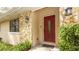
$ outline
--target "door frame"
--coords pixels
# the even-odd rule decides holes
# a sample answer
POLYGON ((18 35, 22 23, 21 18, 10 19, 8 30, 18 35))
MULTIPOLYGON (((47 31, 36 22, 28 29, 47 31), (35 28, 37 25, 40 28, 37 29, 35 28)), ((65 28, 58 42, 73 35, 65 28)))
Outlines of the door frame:
MULTIPOLYGON (((52 45, 56 46, 56 15, 47 15, 50 16, 55 16, 55 42, 50 43, 52 42, 46 42, 44 39, 44 34, 43 37, 43 43, 41 44, 45 44, 52 45)), ((43 26, 44 28, 44 23, 43 22, 43 26)), ((43 35, 44 33, 44 29, 43 30, 43 35)), ((46 17, 45 15, 43 18, 46 17)), ((44 21, 44 20, 43 19, 43 21, 44 21)))

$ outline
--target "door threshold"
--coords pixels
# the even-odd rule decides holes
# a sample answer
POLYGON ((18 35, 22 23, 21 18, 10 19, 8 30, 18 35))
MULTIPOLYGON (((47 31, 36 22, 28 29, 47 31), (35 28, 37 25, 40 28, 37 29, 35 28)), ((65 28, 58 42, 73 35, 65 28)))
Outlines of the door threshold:
POLYGON ((42 45, 45 45, 56 46, 56 44, 52 42, 43 42, 42 45))
POLYGON ((54 45, 42 44, 43 47, 54 48, 54 45))

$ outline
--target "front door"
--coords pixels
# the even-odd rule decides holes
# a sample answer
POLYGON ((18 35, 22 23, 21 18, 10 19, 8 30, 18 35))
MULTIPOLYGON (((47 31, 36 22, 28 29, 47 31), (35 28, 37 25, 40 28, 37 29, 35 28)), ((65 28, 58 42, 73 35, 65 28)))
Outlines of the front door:
POLYGON ((48 16, 44 17, 44 41, 47 42, 54 42, 55 44, 55 15, 50 15, 52 16, 48 16))

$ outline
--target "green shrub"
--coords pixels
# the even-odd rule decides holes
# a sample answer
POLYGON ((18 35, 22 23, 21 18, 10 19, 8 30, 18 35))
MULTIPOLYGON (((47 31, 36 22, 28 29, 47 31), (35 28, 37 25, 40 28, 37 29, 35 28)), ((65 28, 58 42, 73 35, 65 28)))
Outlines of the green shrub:
POLYGON ((60 28, 59 36, 60 34, 59 42, 59 46, 60 50, 61 50, 65 51, 63 50, 68 51, 79 51, 79 24, 71 24, 63 26, 60 28))
POLYGON ((15 46, 13 50, 17 50, 15 51, 20 50, 20 51, 29 50, 31 48, 32 44, 28 39, 27 41, 26 41, 23 43, 21 43, 15 46))
POLYGON ((29 50, 31 48, 32 44, 33 43, 28 40, 24 42, 14 46, 9 44, 3 43, 5 42, 0 42, 0 51, 22 51, 29 50))

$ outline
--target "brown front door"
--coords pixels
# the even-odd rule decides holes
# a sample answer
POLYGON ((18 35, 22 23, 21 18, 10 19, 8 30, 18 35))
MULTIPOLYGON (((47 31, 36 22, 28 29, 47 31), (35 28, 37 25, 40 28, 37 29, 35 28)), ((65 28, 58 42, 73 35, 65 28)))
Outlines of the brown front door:
POLYGON ((55 44, 55 15, 50 15, 52 16, 48 16, 44 17, 44 41, 47 42, 54 42, 55 44))

